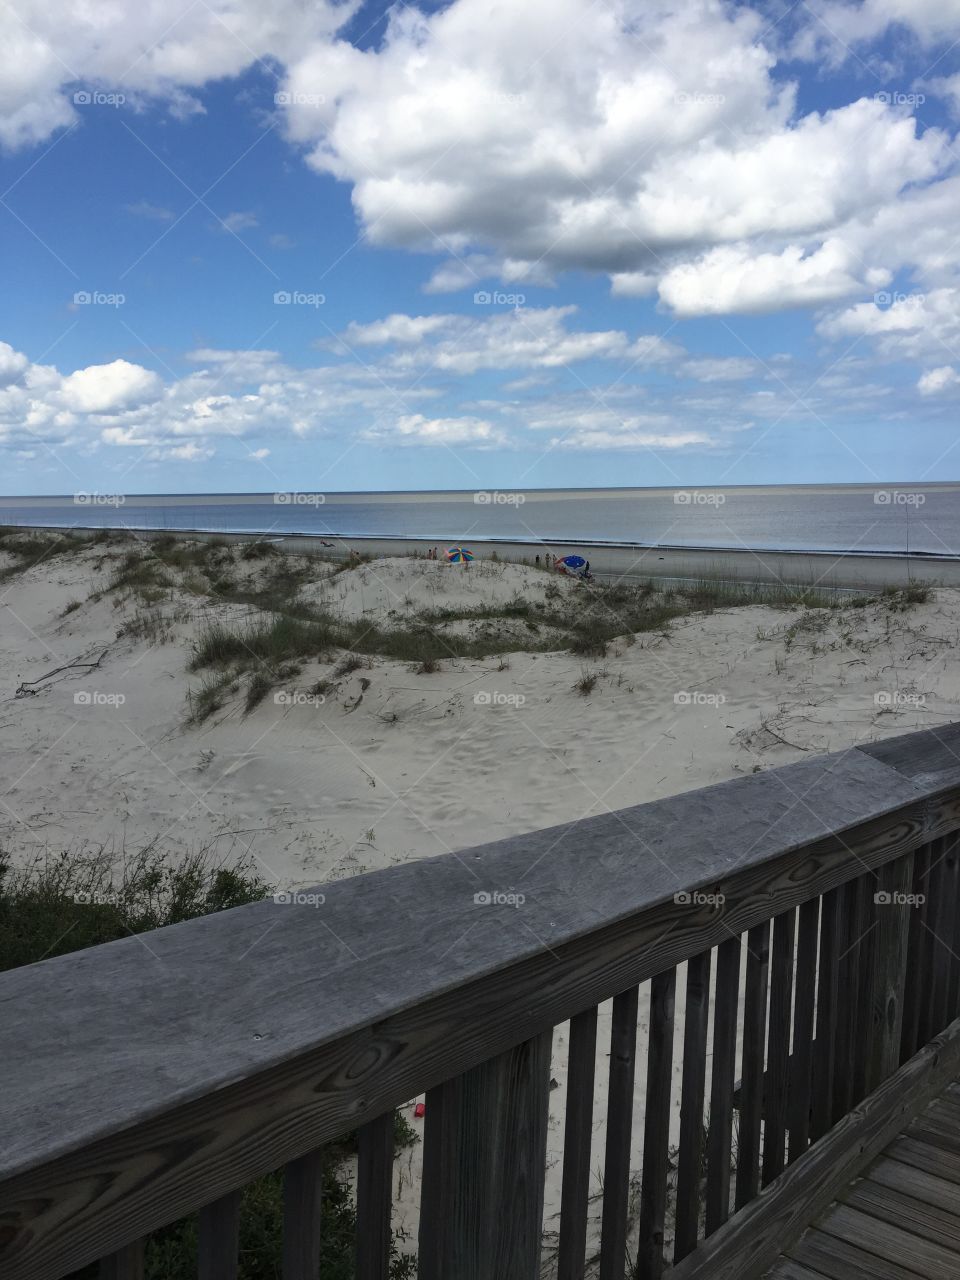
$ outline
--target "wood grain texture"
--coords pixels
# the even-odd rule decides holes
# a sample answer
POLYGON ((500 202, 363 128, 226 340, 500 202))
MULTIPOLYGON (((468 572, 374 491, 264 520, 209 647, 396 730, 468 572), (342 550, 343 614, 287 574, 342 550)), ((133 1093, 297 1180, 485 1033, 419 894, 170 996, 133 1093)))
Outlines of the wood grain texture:
POLYGON ((901 769, 856 749, 574 824, 323 886, 324 907, 257 903, 0 976, 0 1019, 6 1034, 0 1058, 0 1103, 5 1142, 0 1158, 0 1263, 11 1280, 52 1280, 294 1158, 620 991, 769 918, 771 907, 786 909, 842 883, 856 859, 876 867, 958 821, 960 794, 918 783, 901 769), (524 928, 514 907, 476 906, 475 892, 488 886, 525 892, 524 928), (677 883, 726 897, 723 909, 674 902, 677 883), (275 973, 288 974, 283 1000, 276 1000, 275 973))
POLYGON ((320 1260, 323 1174, 323 1152, 316 1150, 287 1164, 284 1171, 282 1280, 316 1280, 320 1260))
POLYGON ((864 1176, 868 1180, 952 1213, 960 1213, 960 1194, 955 1183, 912 1167, 888 1156, 884 1156, 866 1170, 864 1176))
POLYGON ((867 1214, 895 1224, 926 1240, 960 1253, 960 1204, 955 1203, 951 1209, 943 1209, 896 1189, 874 1183, 868 1180, 860 1180, 843 1194, 842 1203, 867 1214))
POLYGON ((805 1152, 809 1143, 812 1103, 812 1079, 814 1048, 814 1023, 816 1004, 818 938, 820 926, 820 899, 813 899, 799 907, 798 918, 793 1043, 794 1047, 790 1075, 788 1161, 792 1162, 805 1152))
POLYGON ((960 1074, 960 1020, 956 1021, 940 1036, 924 1048, 843 1119, 712 1237, 673 1269, 670 1280, 758 1280, 776 1261, 781 1252, 789 1254, 809 1223, 817 1219, 857 1175, 891 1143, 891 1153, 903 1140, 896 1137, 908 1122, 960 1074))
POLYGON ((812 1228, 805 1233, 789 1252, 791 1257, 808 1266, 827 1280, 917 1280, 917 1273, 885 1260, 880 1274, 876 1257, 852 1245, 812 1228))
POLYGON ((918 1044, 926 1043, 937 1031, 937 1025, 944 1013, 938 1008, 938 998, 943 990, 942 982, 938 983, 938 969, 941 965, 940 955, 942 947, 937 935, 937 918, 942 905, 943 859, 944 839, 938 836, 928 843, 928 861, 925 892, 926 898, 922 912, 924 925, 921 962, 922 984, 919 994, 920 1011, 918 1033, 918 1044))
POLYGON ((664 1267, 664 1229, 666 1220, 669 1161, 676 971, 672 969, 654 977, 651 983, 641 1194, 637 1259, 638 1273, 646 1280, 660 1280, 664 1267))
POLYGON ((876 941, 868 981, 868 995, 871 1018, 866 1056, 866 1092, 871 1092, 898 1068, 900 1057, 909 939, 916 909, 908 904, 914 878, 913 855, 908 855, 881 868, 876 876, 876 941))
POLYGON ((390 1111, 362 1126, 358 1135, 357 1211, 357 1280, 389 1280, 391 1236, 392 1181, 394 1150, 394 1112, 390 1111))
POLYGON ((765 1063, 767 996, 770 949, 770 922, 765 922, 748 931, 739 1107, 740 1120, 735 1192, 735 1203, 738 1210, 757 1194, 760 1184, 760 1160, 761 1126, 765 1097, 765 1063))
POLYGON ((920 905, 911 909, 907 954, 901 1037, 900 1062, 904 1062, 915 1053, 920 1046, 921 995, 924 978, 922 969, 927 930, 925 925, 926 911, 925 903, 930 859, 930 848, 926 843, 913 852, 913 874, 912 891, 920 905))
POLYGON ((610 1047, 608 1097, 599 1280, 623 1280, 626 1266, 630 1161, 633 1118, 638 1005, 639 992, 636 987, 615 996, 613 1004, 610 1047))
POLYGON ((770 1273, 770 1280, 823 1280, 822 1275, 812 1271, 801 1264, 791 1259, 783 1259, 770 1273))
POLYGON ((202 1208, 199 1213, 198 1230, 198 1268, 199 1280, 236 1280, 238 1272, 241 1193, 237 1190, 202 1208))
POLYGON ((837 994, 837 1018, 836 1022, 832 1120, 834 1124, 850 1111, 854 1101, 855 1059, 857 1044, 857 1012, 859 1004, 859 959, 861 935, 862 876, 849 881, 842 887, 840 901, 840 940, 837 994))
POLYGON ((949 1181, 960 1187, 960 1157, 954 1153, 946 1152, 925 1142, 922 1135, 914 1136, 907 1133, 894 1139, 885 1152, 886 1156, 915 1169, 931 1174, 940 1179, 949 1181))
POLYGON ((934 934, 931 1027, 934 1034, 949 1021, 948 1010, 951 971, 953 964, 953 948, 954 918, 957 907, 953 872, 956 866, 956 853, 952 842, 943 837, 939 842, 931 874, 931 892, 934 896, 933 927, 934 934))
POLYGON ((678 1160, 674 1262, 678 1262, 696 1247, 699 1232, 701 1165, 703 1148, 706 1063, 712 953, 708 950, 690 959, 687 966, 679 1147, 678 1160))
POLYGON ((425 1144, 420 1229, 420 1275, 423 1280, 539 1280, 552 1035, 545 1032, 435 1090, 428 1097, 428 1132, 434 1127, 434 1137, 425 1144))
POLYGON ((597 1011, 595 1007, 575 1016, 570 1023, 561 1200, 561 1218, 558 1247, 557 1280, 584 1280, 591 1160, 597 1032, 597 1011))
POLYGON ((141 1241, 130 1245, 101 1260, 98 1270, 100 1280, 144 1280, 144 1243, 141 1241))
POLYGON ((841 945, 841 917, 842 888, 835 888, 823 895, 821 910, 816 1042, 814 1061, 814 1089, 811 1125, 811 1139, 816 1142, 833 1124, 834 1085, 836 1070, 836 1046, 838 1013, 839 961, 841 945))
POLYGON ((886 1221, 861 1212, 844 1204, 838 1204, 826 1214, 818 1225, 825 1234, 831 1235, 876 1256, 879 1271, 889 1262, 908 1268, 927 1280, 943 1280, 960 1275, 960 1254, 886 1221))
POLYGON ((727 939, 718 949, 715 1000, 709 1124, 707 1146, 706 1232, 708 1236, 717 1230, 730 1216, 730 1199, 733 1104, 741 948, 741 937, 735 936, 727 939))
POLYGON ((764 1187, 781 1173, 785 1164, 786 1125, 789 1109, 790 1047, 796 914, 792 909, 776 917, 773 924, 770 1007, 768 1038, 768 1094, 764 1135, 762 1182, 764 1187))

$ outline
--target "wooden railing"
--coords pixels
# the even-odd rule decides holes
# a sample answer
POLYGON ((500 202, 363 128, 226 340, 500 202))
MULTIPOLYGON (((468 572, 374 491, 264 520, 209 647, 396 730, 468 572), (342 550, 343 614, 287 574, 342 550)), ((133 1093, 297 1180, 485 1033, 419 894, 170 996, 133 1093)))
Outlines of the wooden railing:
POLYGON ((638 1276, 760 1276, 780 1245, 769 1226, 772 1189, 810 1186, 809 1162, 868 1147, 894 1115, 903 1081, 960 1067, 942 1034, 960 1010, 960 725, 828 755, 653 803, 320 887, 323 904, 263 902, 16 970, 0 976, 0 1274, 8 1280, 54 1280, 99 1258, 104 1277, 139 1277, 148 1233, 200 1209, 198 1276, 210 1280, 236 1274, 239 1190, 252 1179, 285 1166, 284 1280, 317 1280, 321 1147, 359 1126, 357 1264, 359 1280, 385 1280, 389 1267, 393 1108, 427 1090, 419 1244, 420 1280, 522 1280, 638 1276), (554 1028, 570 1022, 559 1229, 543 1247, 544 1174, 554 1028), (593 1126, 597 1063, 609 1072, 602 1152, 593 1126), (602 1214, 598 1242, 589 1223, 592 1176, 602 1166, 602 1214), (598 1039, 598 1005, 612 999, 609 1061, 598 1039), (635 1102, 638 1053, 647 1057, 642 1117, 635 1102), (858 1106, 868 1095, 883 1099, 883 1114, 858 1106), (646 1038, 638 1038, 639 1008, 650 1008, 646 1038), (675 1057, 683 1072, 680 1090, 671 1089, 675 1057), (639 1174, 639 1205, 631 1204, 631 1179, 639 1174), (743 1238, 752 1220, 763 1238, 743 1238))

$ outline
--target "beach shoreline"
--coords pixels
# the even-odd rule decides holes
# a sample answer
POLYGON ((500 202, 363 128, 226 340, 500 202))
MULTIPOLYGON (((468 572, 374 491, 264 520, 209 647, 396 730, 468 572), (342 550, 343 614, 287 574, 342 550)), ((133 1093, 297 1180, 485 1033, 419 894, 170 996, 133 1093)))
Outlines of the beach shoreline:
MULTIPOLYGON (((472 542, 504 561, 532 565, 545 554, 563 556, 589 547, 592 571, 601 578, 641 581, 650 578, 664 578, 682 582, 707 578, 747 584, 796 585, 826 590, 869 590, 921 581, 935 585, 960 587, 960 556, 923 552, 880 552, 855 549, 836 551, 778 549, 758 547, 717 547, 540 538, 529 540, 474 536, 470 540, 451 537, 449 541, 472 542)), ((341 535, 262 530, 140 528, 129 525, 74 525, 17 525, 18 532, 71 532, 90 536, 106 529, 129 533, 145 541, 173 536, 206 541, 214 539, 237 545, 267 539, 284 552, 314 554, 333 560, 345 560, 352 554, 377 557, 424 556, 434 545, 442 549, 446 541, 434 535, 341 535)))

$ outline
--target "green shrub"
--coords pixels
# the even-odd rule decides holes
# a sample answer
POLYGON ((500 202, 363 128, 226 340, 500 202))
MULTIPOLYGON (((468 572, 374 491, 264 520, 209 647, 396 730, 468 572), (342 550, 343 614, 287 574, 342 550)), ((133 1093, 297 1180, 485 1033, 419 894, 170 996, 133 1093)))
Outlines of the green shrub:
MULTIPOLYGON (((15 868, 0 854, 0 972, 264 898, 269 889, 247 862, 230 867, 212 862, 200 855, 170 865, 159 853, 147 851, 115 871, 112 859, 103 853, 62 855, 52 861, 39 860, 25 868, 15 868)), ((282 1256, 283 1174, 275 1171, 244 1187, 241 1204, 239 1280, 280 1280, 282 1256)), ((344 1157, 355 1144, 355 1134, 348 1134, 335 1148, 326 1148, 321 1215, 321 1254, 318 1280, 352 1280, 355 1274, 356 1212, 349 1186, 340 1171, 344 1157)), ((151 1233, 145 1247, 145 1280, 194 1280, 196 1275, 197 1219, 196 1214, 151 1233)), ((391 1247, 390 1280, 413 1280, 416 1274, 416 1258, 400 1254, 396 1236, 391 1247)), ((419 1138, 400 1113, 396 1113, 395 1138, 398 1151, 419 1138)), ((100 1268, 95 1264, 73 1273, 67 1280, 97 1280, 100 1268)))

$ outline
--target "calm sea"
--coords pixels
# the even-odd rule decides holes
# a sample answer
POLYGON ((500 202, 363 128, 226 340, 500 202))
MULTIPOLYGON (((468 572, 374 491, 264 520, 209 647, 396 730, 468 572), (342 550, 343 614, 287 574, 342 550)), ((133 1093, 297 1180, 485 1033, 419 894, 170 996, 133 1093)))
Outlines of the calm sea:
POLYGON ((190 529, 224 532, 303 533, 338 536, 421 536, 446 541, 508 540, 777 549, 919 552, 960 556, 960 483, 912 484, 737 487, 718 489, 611 489, 393 493, 163 495, 94 495, 0 498, 0 524, 190 529))

